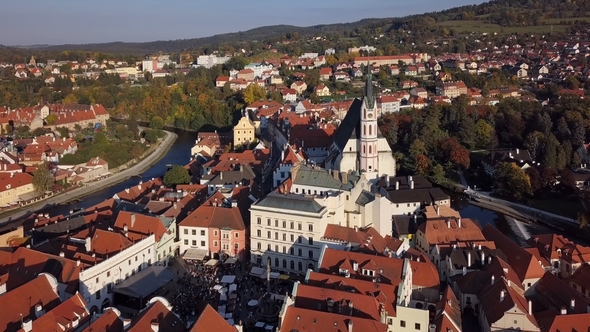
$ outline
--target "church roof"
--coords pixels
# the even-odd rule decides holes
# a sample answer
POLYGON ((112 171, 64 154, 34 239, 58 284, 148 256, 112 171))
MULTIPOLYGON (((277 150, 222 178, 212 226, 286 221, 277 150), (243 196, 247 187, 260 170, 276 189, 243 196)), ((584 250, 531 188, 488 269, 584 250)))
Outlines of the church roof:
POLYGON ((346 145, 349 139, 356 139, 360 137, 360 118, 361 114, 362 102, 360 99, 355 99, 352 104, 347 113, 345 117, 340 124, 334 137, 334 143, 341 152, 346 145))

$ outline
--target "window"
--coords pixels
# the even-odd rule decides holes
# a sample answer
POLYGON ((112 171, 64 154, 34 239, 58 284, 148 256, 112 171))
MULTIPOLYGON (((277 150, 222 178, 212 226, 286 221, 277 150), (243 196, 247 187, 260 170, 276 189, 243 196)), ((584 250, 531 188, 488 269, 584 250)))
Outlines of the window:
POLYGON ((138 257, 136 255, 135 257, 135 261, 137 262, 138 261, 138 257))
POLYGON ((313 250, 309 250, 308 253, 309 258, 312 259, 313 259, 314 254, 313 256, 313 250))
POLYGON ((107 271, 107 277, 110 277, 110 271, 107 271))
POLYGON ((420 323, 415 323, 415 330, 420 330, 421 326, 420 327, 420 323))
POLYGON ((101 297, 100 294, 100 290, 98 290, 96 294, 96 298, 98 301, 101 297))
POLYGON ((271 246, 269 243, 267 246, 267 250, 270 251, 271 251, 271 246))
POLYGON ((192 240, 192 245, 195 246, 196 246, 196 240, 192 240))
POLYGON ((394 324, 393 323, 393 322, 392 318, 388 318, 387 320, 387 324, 390 325, 394 324))
POLYGON ((279 238, 279 233, 277 232, 275 232, 275 240, 278 240, 279 238))
POLYGON ((238 239, 236 238, 240 237, 238 235, 240 234, 236 232, 234 235, 234 238, 238 239))
POLYGON ((269 217, 267 220, 267 226, 271 226, 271 220, 269 217))
POLYGON ((293 270, 294 270, 294 261, 291 260, 290 263, 290 269, 293 270))
POLYGON ((257 249, 260 250, 261 250, 261 244, 259 241, 257 244, 257 249))
POLYGON ((298 225, 298 230, 302 230, 302 225, 300 222, 298 225))
POLYGON ((278 227, 278 219, 275 219, 274 224, 275 227, 278 227))
POLYGON ((279 250, 279 246, 277 245, 275 245, 275 252, 277 252, 278 254, 279 250))
POLYGON ((96 277, 96 282, 98 285, 99 281, 99 277, 96 277))
POLYGON ((284 233, 283 232, 282 237, 283 241, 286 241, 286 234, 284 233))
POLYGON ((214 231, 214 236, 217 236, 218 234, 217 230, 214 231))
POLYGON ((400 327, 406 327, 406 322, 404 320, 400 320, 400 327))
POLYGON ((275 261, 274 264, 275 262, 274 266, 277 267, 279 266, 279 259, 277 258, 275 258, 275 261))
POLYGON ((308 239, 308 243, 309 245, 313 245, 313 237, 309 237, 308 239))
POLYGON ((187 235, 188 235, 188 229, 184 229, 184 234, 187 235))
POLYGON ((191 233, 193 234, 191 235, 196 235, 196 230, 193 229, 191 233))
POLYGON ((302 262, 298 262, 298 271, 302 271, 303 269, 303 267, 302 262))
POLYGON ((184 245, 188 245, 188 241, 186 238, 184 241, 184 245))
POLYGON ((290 225, 290 229, 294 229, 294 222, 291 222, 290 225))
POLYGON ((214 247, 217 247, 218 246, 218 242, 216 241, 214 241, 214 247))
POLYGON ((282 251, 285 255, 286 253, 286 246, 283 246, 282 251))
POLYGON ((282 221, 282 227, 286 229, 286 221, 282 221))
POLYGON ((261 237, 261 230, 257 230, 257 237, 261 237))
POLYGON ((235 249, 239 249, 239 244, 237 243, 235 243, 234 246, 235 249))
POLYGON ((261 224, 261 219, 259 216, 257 219, 257 224, 261 224))
POLYGON ((308 231, 313 232, 313 224, 309 224, 308 227, 308 231))
POLYGON ((410 207, 410 203, 409 204, 408 202, 407 207, 410 207))
POLYGON ((298 256, 300 256, 301 258, 302 254, 302 249, 298 249, 298 256))
POLYGON ((205 247, 205 241, 201 241, 201 247, 205 247))
POLYGON ((287 263, 286 259, 283 259, 282 262, 282 266, 285 270, 287 267, 287 263))
POLYGON ((269 231, 267 231, 267 238, 270 239, 271 239, 271 232, 269 231))
POLYGON ((290 236, 290 241, 293 242, 294 242, 294 236, 292 233, 290 236))
POLYGON ((205 236, 205 230, 201 230, 200 233, 201 236, 205 236))
POLYGON ((291 248, 289 249, 290 255, 294 255, 294 248, 291 248))

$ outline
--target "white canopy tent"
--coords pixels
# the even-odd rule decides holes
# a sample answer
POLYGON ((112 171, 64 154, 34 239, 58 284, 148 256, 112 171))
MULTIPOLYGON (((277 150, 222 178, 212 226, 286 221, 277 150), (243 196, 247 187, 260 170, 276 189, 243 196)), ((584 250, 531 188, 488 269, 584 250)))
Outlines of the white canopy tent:
POLYGON ((237 285, 235 284, 231 284, 229 287, 229 292, 233 292, 237 291, 237 285))
POLYGON ((250 270, 250 275, 255 276, 262 276, 260 275, 264 274, 265 269, 258 267, 252 267, 251 272, 250 270))
POLYGON ((196 260, 202 260, 204 257, 208 255, 209 251, 207 249, 189 248, 189 250, 188 248, 183 256, 183 259, 196 260))
POLYGON ((216 285, 212 288, 216 291, 218 291, 222 289, 223 287, 223 285, 219 284, 216 285))
POLYGON ((214 266, 218 264, 218 260, 216 259, 212 259, 208 260, 205 264, 207 266, 214 266))
POLYGON ((262 322, 258 321, 260 322, 256 322, 255 327, 262 328, 266 325, 264 324, 266 323, 262 322))

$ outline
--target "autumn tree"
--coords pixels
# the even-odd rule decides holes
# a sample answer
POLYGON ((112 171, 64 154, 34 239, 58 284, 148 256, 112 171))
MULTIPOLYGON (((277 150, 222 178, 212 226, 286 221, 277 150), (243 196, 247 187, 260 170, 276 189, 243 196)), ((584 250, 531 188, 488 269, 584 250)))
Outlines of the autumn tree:
POLYGON ((33 186, 37 192, 44 193, 52 188, 54 183, 54 178, 47 164, 42 162, 37 168, 33 175, 33 179, 32 182, 33 186))
POLYGON ((464 168, 465 169, 469 168, 470 163, 469 152, 466 148, 461 145, 456 137, 452 137, 439 141, 438 145, 438 153, 440 157, 442 163, 450 162, 456 167, 464 168))
POLYGON ((501 162, 496 166, 495 175, 496 186, 500 194, 505 197, 519 201, 523 199, 526 196, 532 195, 532 190, 529 177, 524 170, 514 163, 501 162))
POLYGON ((415 162, 415 172, 420 175, 424 176, 427 174, 430 164, 428 157, 422 154, 421 154, 416 157, 415 162))
POLYGON ((266 97, 266 90, 262 87, 257 84, 250 84, 247 88, 242 91, 242 98, 245 104, 248 105, 258 100, 263 99, 266 97))

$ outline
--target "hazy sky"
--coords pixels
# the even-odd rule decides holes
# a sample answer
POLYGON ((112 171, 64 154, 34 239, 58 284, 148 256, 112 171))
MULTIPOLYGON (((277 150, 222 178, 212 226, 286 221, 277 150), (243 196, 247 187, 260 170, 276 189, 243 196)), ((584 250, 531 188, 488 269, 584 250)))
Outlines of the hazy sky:
POLYGON ((199 0, 99 0, 7 0, 2 3, 0 14, 0 44, 8 45, 59 44, 75 44, 119 41, 136 42, 204 37, 222 33, 242 31, 262 26, 280 24, 307 26, 326 23, 338 23, 351 22, 366 18, 394 17, 439 10, 462 5, 484 2, 480 0, 455 0, 451 1, 429 0, 278 0, 211 0, 207 1, 199 0))

